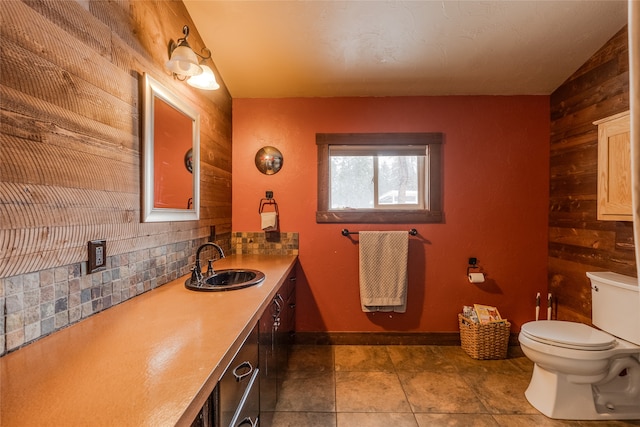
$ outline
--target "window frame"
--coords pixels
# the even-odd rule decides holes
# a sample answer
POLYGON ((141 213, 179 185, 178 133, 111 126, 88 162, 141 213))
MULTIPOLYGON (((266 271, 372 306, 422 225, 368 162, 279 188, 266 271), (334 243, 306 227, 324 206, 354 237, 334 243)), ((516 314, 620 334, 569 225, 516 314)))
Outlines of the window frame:
POLYGON ((443 133, 317 133, 316 140, 318 156, 318 195, 316 217, 316 223, 443 223, 442 155, 443 133), (329 148, 332 144, 344 146, 353 145, 388 146, 393 145, 423 145, 427 147, 426 182, 427 197, 425 201, 426 209, 400 209, 396 207, 388 209, 370 209, 336 210, 330 209, 330 167, 329 148))

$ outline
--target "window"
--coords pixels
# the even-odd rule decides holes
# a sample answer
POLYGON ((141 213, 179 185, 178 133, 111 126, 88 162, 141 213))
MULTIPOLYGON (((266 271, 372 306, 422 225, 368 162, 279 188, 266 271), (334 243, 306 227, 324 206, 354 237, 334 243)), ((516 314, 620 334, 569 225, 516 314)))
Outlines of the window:
POLYGON ((442 222, 441 179, 441 155, 442 133, 437 133, 388 134, 318 134, 316 138, 318 149, 318 210, 316 216, 316 222, 404 223, 442 222))
POLYGON ((330 210, 371 209, 424 209, 424 191, 426 146, 392 146, 362 145, 358 146, 342 145, 329 145, 329 202, 330 210))

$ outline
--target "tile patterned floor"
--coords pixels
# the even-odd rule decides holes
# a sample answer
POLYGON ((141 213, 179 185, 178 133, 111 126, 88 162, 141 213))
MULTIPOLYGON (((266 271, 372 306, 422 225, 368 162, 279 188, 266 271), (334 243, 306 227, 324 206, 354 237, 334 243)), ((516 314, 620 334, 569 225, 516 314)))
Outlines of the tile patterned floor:
POLYGON ((526 401, 524 393, 529 381, 533 366, 517 347, 511 348, 508 359, 495 361, 475 361, 456 346, 309 346, 301 345, 293 347, 273 421, 272 427, 437 427, 444 426, 513 427, 528 426, 545 427, 549 426, 604 427, 640 426, 640 421, 566 421, 552 420, 541 414, 526 401))

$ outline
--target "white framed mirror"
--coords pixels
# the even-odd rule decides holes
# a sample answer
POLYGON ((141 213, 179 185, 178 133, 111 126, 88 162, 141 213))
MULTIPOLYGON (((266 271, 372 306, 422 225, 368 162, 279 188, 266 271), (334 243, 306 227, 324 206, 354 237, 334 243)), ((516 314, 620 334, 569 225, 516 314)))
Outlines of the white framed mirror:
POLYGON ((144 77, 143 112, 144 116, 143 135, 142 222, 178 221, 199 220, 200 202, 199 154, 200 138, 200 116, 198 111, 145 72, 144 77))

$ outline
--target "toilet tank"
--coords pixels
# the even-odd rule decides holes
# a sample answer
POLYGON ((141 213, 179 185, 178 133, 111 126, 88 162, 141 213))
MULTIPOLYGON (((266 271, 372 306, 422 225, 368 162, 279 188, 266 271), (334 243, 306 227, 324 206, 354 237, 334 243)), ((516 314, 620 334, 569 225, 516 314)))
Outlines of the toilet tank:
POLYGON ((592 323, 597 327, 621 339, 640 345, 640 300, 638 279, 612 272, 586 272, 587 277, 591 280, 592 298, 592 323))

